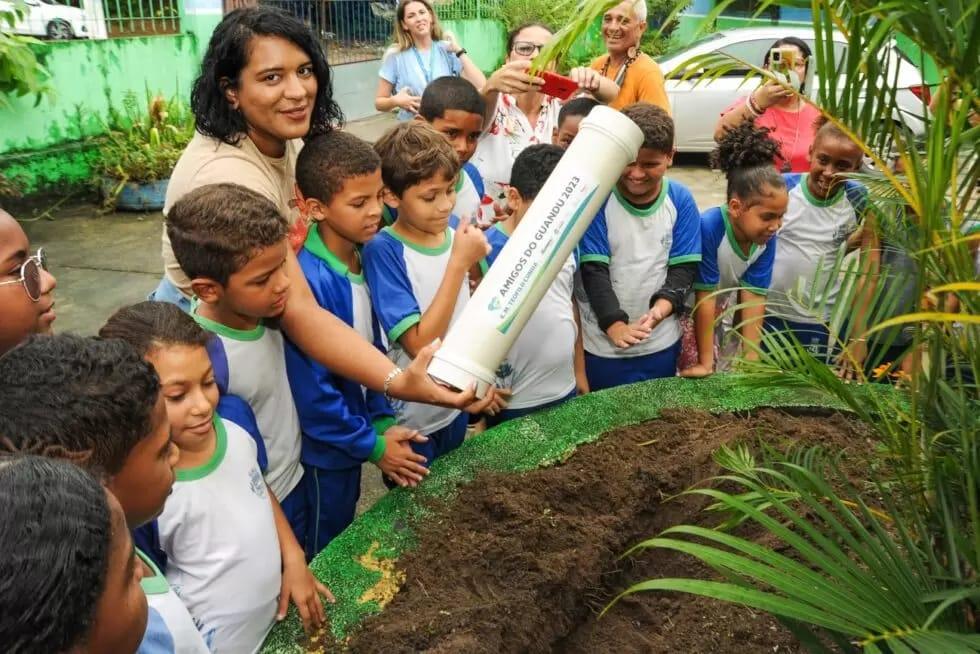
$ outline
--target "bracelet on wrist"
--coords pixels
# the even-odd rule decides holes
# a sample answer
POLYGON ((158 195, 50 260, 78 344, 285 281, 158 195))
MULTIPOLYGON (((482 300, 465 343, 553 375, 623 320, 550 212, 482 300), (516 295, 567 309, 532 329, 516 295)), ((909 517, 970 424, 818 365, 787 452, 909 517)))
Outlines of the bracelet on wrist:
POLYGON ((391 370, 385 378, 383 384, 383 393, 386 400, 390 402, 394 399, 390 396, 390 387, 393 382, 403 371, 400 367, 396 367, 392 370, 391 370))
POLYGON ((754 92, 746 97, 746 105, 750 112, 756 117, 762 116, 764 110, 755 102, 754 97, 754 92))

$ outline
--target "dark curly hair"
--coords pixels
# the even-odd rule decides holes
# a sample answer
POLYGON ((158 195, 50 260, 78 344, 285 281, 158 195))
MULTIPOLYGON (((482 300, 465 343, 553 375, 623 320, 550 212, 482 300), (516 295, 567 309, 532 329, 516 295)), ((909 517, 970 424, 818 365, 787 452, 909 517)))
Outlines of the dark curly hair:
POLYGON ((656 105, 643 102, 638 102, 623 108, 622 113, 632 120, 642 131, 644 138, 642 148, 652 150, 656 152, 669 154, 673 151, 674 141, 674 123, 668 112, 656 105))
POLYGON ((123 340, 130 344, 140 355, 145 357, 159 347, 174 346, 206 347, 212 335, 198 325, 196 321, 174 304, 164 302, 146 301, 121 309, 113 314, 99 332, 100 338, 114 338, 123 340))
POLYGON ((398 197, 402 196, 407 189, 441 174, 448 180, 455 179, 460 169, 460 162, 458 156, 446 138, 427 123, 416 121, 405 121, 392 128, 376 142, 374 148, 382 162, 382 175, 385 186, 398 197))
POLYGON ((325 203, 329 203, 333 195, 341 191, 346 180, 352 177, 371 174, 380 168, 381 160, 370 144, 351 134, 339 130, 309 139, 300 152, 296 165, 296 183, 304 197, 317 199, 325 203))
POLYGON ((304 51, 310 58, 317 83, 317 92, 312 111, 309 136, 324 133, 343 122, 343 113, 333 98, 331 71, 321 46, 309 29, 299 19, 277 8, 259 5, 235 10, 226 15, 213 32, 201 65, 201 73, 194 82, 191 95, 191 105, 196 121, 196 131, 232 145, 237 144, 248 130, 243 114, 230 106, 225 95, 225 90, 229 85, 233 88, 238 85, 240 72, 247 65, 252 37, 269 36, 286 39, 304 51))
POLYGON ((710 155, 711 166, 723 171, 727 178, 727 198, 737 197, 750 204, 753 199, 761 195, 766 187, 777 189, 786 188, 786 182, 773 163, 779 152, 779 145, 769 137, 770 129, 757 126, 752 119, 727 130, 716 148, 710 155))
POLYGON ((515 160, 511 170, 510 184, 520 195, 525 200, 531 200, 535 198, 543 186, 565 152, 563 148, 549 144, 537 144, 526 147, 515 160))
POLYGON ((66 652, 83 644, 92 626, 97 603, 105 587, 112 531, 112 517, 104 489, 92 475, 68 462, 34 456, 0 457, 0 552, 0 641, 8 654, 32 654, 40 652, 66 652))
POLYGON ((562 126, 567 118, 576 116, 581 117, 585 117, 590 113, 592 109, 601 104, 599 101, 587 96, 582 96, 570 100, 563 105, 559 112, 558 119, 558 128, 562 126))
POLYGON ((226 287, 231 275, 241 269, 258 250, 274 245, 286 238, 288 227, 287 221, 271 201, 257 192, 236 184, 223 183, 202 186, 184 195, 172 207, 166 217, 166 227, 175 257, 189 278, 209 278, 226 287))
POLYGON ((153 413, 161 388, 156 371, 130 345, 120 340, 91 338, 65 334, 34 337, 0 357, 0 450, 68 458, 98 474, 114 475, 120 471, 131 450, 153 430, 153 413))

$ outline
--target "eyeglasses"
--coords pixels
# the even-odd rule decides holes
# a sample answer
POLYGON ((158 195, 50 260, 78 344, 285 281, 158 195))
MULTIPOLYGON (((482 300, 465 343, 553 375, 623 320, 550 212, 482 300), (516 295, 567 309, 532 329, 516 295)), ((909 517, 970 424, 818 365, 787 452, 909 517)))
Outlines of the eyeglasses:
POLYGON ((0 286, 4 286, 18 284, 22 284, 29 298, 34 302, 38 302, 42 296, 41 271, 47 269, 47 258, 44 252, 43 248, 38 248, 36 255, 26 259, 19 269, 19 278, 14 280, 0 282, 0 286))
POLYGON ((527 41, 515 41, 513 44, 512 51, 517 54, 523 56, 531 56, 538 52, 543 48, 543 44, 539 44, 527 41))

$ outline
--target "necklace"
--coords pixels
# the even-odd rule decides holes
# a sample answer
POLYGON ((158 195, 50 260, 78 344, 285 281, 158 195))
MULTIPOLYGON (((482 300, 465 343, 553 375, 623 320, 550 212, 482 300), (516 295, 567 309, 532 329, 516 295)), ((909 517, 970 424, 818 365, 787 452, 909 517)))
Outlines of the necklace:
MULTIPOLYGON (((629 54, 617 73, 614 80, 617 86, 621 87, 628 69, 631 64, 638 58, 639 53, 631 47, 630 52, 633 54, 629 54)), ((607 77, 611 61, 611 56, 607 56, 606 60, 601 71, 601 77, 607 77)))

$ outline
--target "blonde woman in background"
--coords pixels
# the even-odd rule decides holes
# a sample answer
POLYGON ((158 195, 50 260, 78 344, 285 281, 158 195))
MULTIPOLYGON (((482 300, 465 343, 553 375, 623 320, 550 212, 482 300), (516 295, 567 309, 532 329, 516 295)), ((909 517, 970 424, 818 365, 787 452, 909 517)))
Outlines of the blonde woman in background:
POLYGON ((394 27, 395 44, 386 52, 380 71, 375 101, 376 110, 386 112, 397 108, 399 121, 410 119, 417 113, 421 96, 426 86, 435 79, 446 76, 460 76, 469 81, 478 89, 482 88, 486 80, 482 72, 451 34, 443 31, 433 8, 428 0, 399 0, 394 27))

